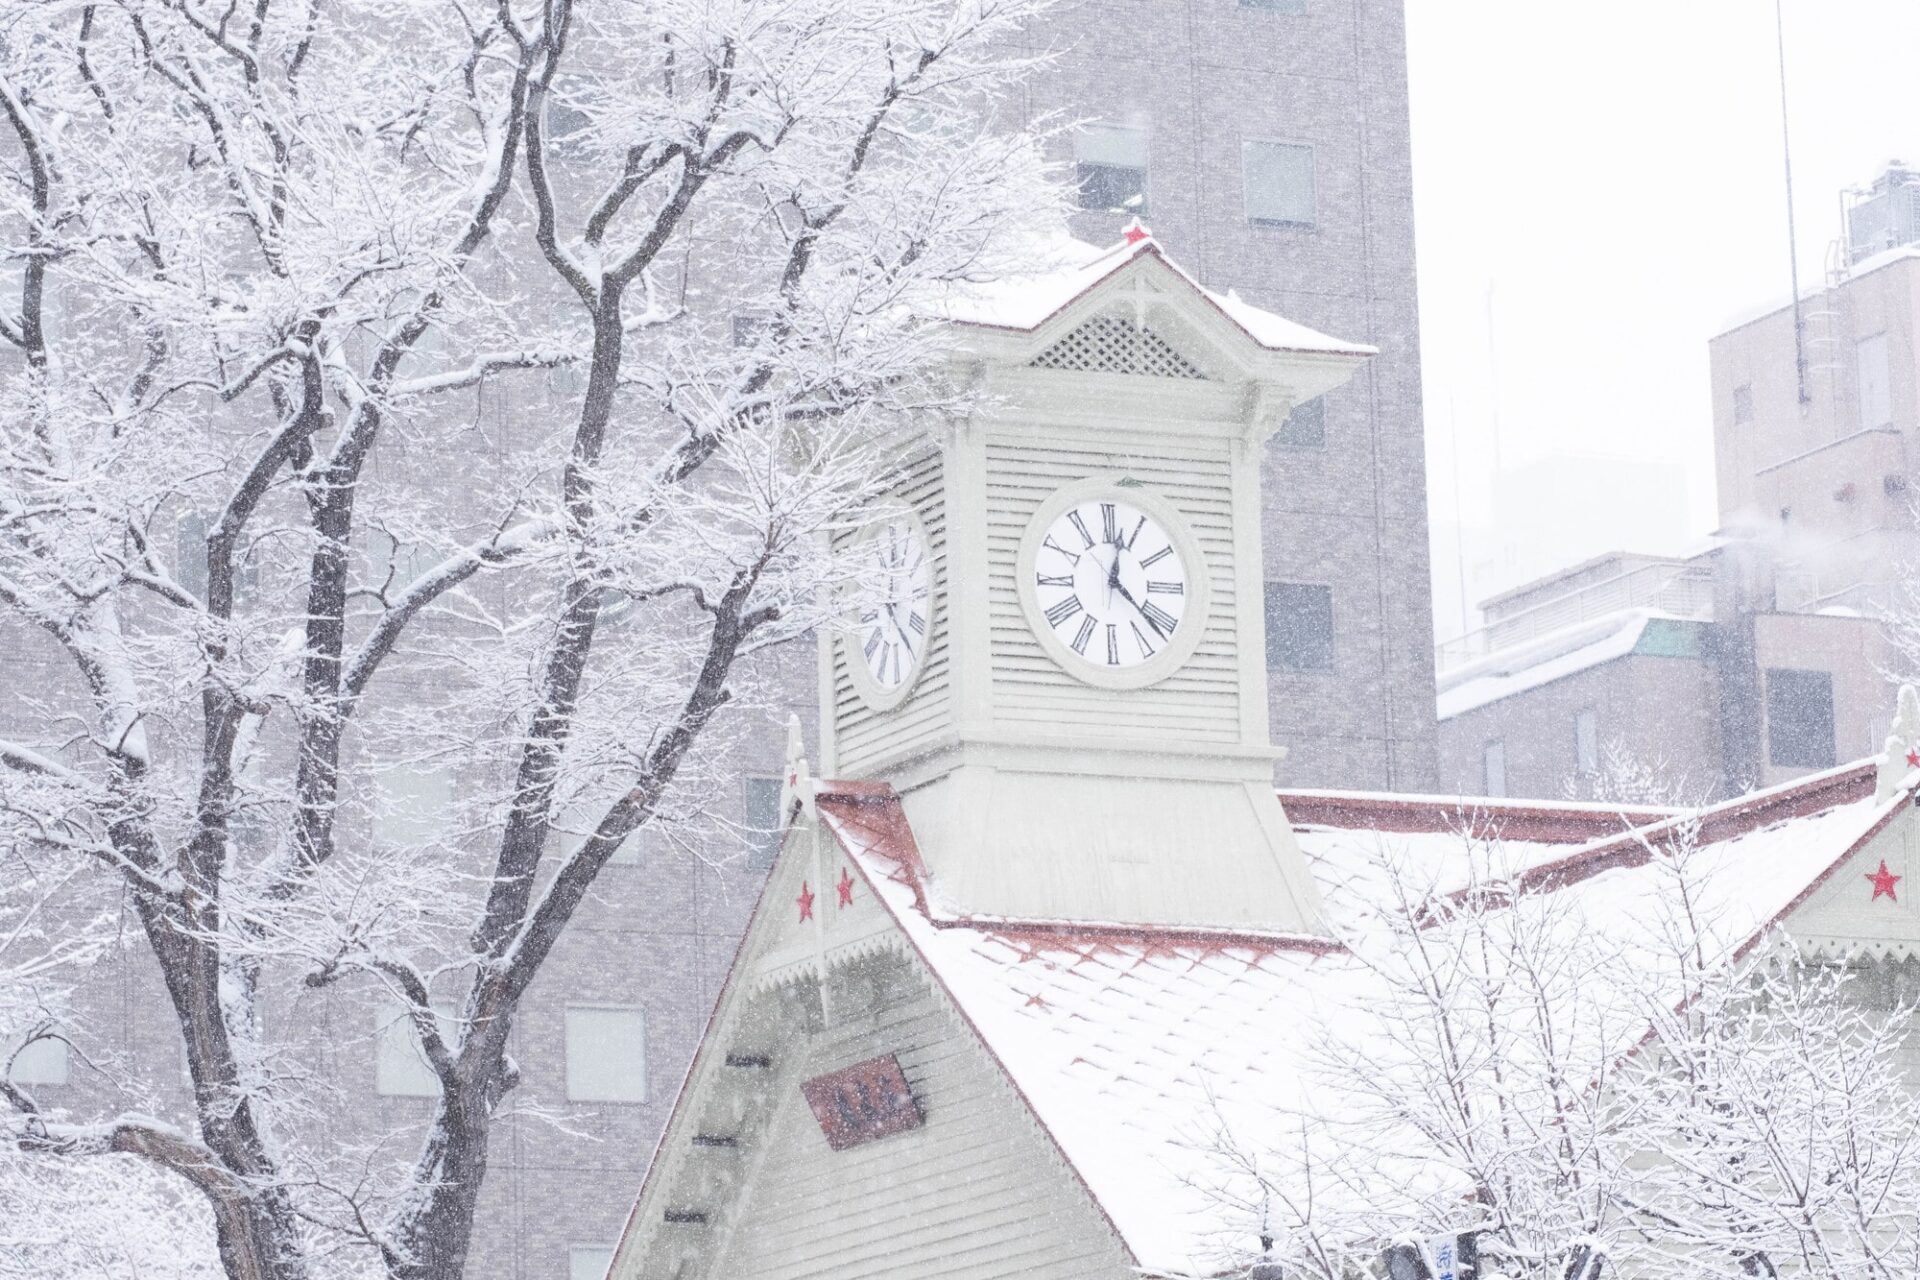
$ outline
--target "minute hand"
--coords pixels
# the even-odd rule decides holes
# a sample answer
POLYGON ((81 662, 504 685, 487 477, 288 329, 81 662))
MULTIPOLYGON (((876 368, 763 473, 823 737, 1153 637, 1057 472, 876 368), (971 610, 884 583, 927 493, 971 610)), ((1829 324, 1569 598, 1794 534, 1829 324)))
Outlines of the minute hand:
POLYGON ((1123 583, 1116 581, 1113 585, 1117 588, 1122 596, 1162 639, 1168 638, 1171 633, 1160 625, 1153 613, 1149 613, 1131 594, 1125 587, 1123 583))

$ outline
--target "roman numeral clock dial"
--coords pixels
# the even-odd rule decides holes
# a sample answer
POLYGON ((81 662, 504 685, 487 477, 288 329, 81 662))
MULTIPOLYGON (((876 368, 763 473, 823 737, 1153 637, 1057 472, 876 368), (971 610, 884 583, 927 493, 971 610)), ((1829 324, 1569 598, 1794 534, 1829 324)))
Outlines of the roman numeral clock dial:
POLYGON ((1186 555, 1169 525, 1120 492, 1096 495, 1068 505, 1039 528, 1024 586, 1030 618, 1065 650, 1055 656, 1097 671, 1117 673, 1168 666, 1189 650, 1198 621, 1187 622, 1193 591, 1186 555))
POLYGON ((904 698, 922 668, 932 630, 933 584, 932 556, 926 534, 917 516, 903 510, 880 521, 867 536, 862 564, 866 580, 851 641, 856 649, 851 662, 868 701, 883 710, 904 698))

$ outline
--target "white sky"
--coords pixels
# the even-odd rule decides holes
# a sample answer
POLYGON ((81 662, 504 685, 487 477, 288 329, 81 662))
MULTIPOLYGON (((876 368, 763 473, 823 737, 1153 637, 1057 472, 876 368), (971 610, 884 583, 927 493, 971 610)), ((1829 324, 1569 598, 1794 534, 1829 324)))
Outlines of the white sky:
MULTIPOLYGON (((1496 536, 1568 560, 1620 545, 1653 551, 1715 527, 1706 340, 1741 312, 1789 296, 1773 0, 1618 0, 1605 6, 1550 0, 1407 0, 1422 344, 1440 636, 1460 630, 1453 522, 1489 525, 1493 470, 1524 471, 1543 488, 1496 536), (1627 491, 1595 513, 1591 477, 1621 469, 1583 465, 1581 454, 1665 464, 1668 484, 1687 493, 1684 512, 1627 491), (1582 516, 1573 529, 1551 515, 1563 496, 1582 516), (1492 288, 1496 359, 1489 360, 1488 288, 1492 288), (1453 500, 1456 423, 1460 501, 1453 500)), ((1802 288, 1821 282, 1838 228, 1838 191, 1869 182, 1892 156, 1920 162, 1920 0, 1783 0, 1802 288)))

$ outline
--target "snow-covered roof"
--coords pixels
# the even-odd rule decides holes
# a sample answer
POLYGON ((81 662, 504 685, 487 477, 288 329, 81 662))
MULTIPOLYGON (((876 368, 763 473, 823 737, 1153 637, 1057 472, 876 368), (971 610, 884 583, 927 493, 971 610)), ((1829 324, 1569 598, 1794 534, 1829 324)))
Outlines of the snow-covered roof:
MULTIPOLYGON (((822 784, 818 811, 887 911, 989 1050, 1148 1275, 1209 1274, 1227 1263, 1231 1246, 1217 1194, 1215 1133, 1284 1131, 1318 1112, 1305 1059, 1315 1035, 1367 1024, 1364 1010, 1380 998, 1379 974, 1343 944, 1300 937, 1107 924, 969 919, 941 910, 898 799, 883 784, 822 784)), ((1521 877, 1574 904, 1590 924, 1619 937, 1654 930, 1647 904, 1666 887, 1648 845, 1669 824, 1696 823, 1707 894, 1693 905, 1718 919, 1729 955, 1746 950, 1911 801, 1920 772, 1885 799, 1875 799, 1875 767, 1870 763, 1821 774, 1697 813, 1566 805, 1472 806, 1455 799, 1294 792, 1296 829, 1338 931, 1358 937, 1382 842, 1433 872, 1437 891, 1465 884, 1462 829, 1493 839, 1511 822, 1521 877)))
POLYGON ((956 283, 938 310, 942 317, 956 324, 1032 332, 1105 281, 1142 259, 1154 259, 1266 350, 1365 357, 1378 353, 1372 346, 1340 340, 1243 301, 1229 289, 1225 294, 1208 289, 1164 254, 1152 236, 1136 226, 1120 244, 1102 248, 1068 237, 1047 243, 1037 256, 1044 265, 1037 273, 981 283, 956 283))
MULTIPOLYGON (((1908 244, 1889 248, 1853 264, 1847 268, 1846 275, 1838 287, 1889 266, 1920 257, 1920 244, 1908 244)), ((1788 310, 1793 304, 1789 301, 1771 301, 1749 305, 1728 315, 1722 322, 1716 338, 1788 310)), ((1816 286, 1801 291, 1802 302, 1816 300, 1829 291, 1829 286, 1816 286)))
POLYGON ((1655 620, 1688 621, 1673 614, 1643 608, 1624 610, 1567 626, 1525 644, 1515 645, 1445 672, 1438 678, 1437 715, 1443 720, 1633 653, 1649 623, 1655 620))

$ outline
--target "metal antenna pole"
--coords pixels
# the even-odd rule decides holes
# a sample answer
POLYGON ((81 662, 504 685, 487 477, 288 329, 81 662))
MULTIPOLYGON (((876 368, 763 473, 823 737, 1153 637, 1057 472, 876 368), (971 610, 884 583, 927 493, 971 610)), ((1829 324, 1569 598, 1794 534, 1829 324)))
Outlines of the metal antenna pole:
POLYGON ((1465 568, 1463 527, 1465 515, 1461 499, 1460 478, 1460 443, 1454 395, 1450 389, 1448 396, 1452 491, 1455 514, 1455 552, 1461 632, 1463 638, 1470 631, 1468 597, 1469 586, 1465 568))
POLYGON ((1785 175, 1789 257, 1794 329, 1797 386, 1799 403, 1804 406, 1811 402, 1808 387, 1801 294, 1798 281, 1797 248, 1794 213, 1787 86, 1784 41, 1783 0, 1775 0, 1776 14, 1776 30, 1782 113, 1783 155, 1785 175))

